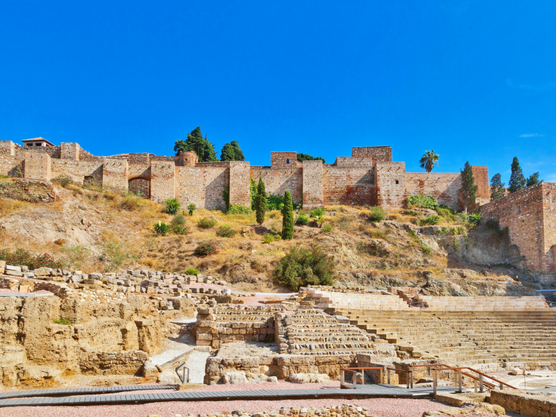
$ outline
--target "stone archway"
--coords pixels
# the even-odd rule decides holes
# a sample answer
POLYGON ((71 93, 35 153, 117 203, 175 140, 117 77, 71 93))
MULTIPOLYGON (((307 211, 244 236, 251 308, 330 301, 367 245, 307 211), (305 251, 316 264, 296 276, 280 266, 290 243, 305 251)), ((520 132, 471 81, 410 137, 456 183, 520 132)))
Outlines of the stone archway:
POLYGON ((150 198, 151 194, 150 193, 150 179, 140 177, 138 178, 133 178, 128 181, 128 189, 135 194, 142 197, 146 198, 150 198))

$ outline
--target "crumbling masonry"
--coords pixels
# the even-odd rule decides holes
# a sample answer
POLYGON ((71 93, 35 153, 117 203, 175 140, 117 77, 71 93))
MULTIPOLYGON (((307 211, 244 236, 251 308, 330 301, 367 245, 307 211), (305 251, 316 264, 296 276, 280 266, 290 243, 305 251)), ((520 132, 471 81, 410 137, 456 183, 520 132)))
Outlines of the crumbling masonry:
MULTIPOLYGON (((271 152, 271 167, 253 166, 244 161, 199 163, 194 152, 185 152, 177 156, 158 156, 148 153, 133 153, 103 157, 94 156, 84 150, 76 143, 62 143, 56 146, 42 138, 24 140, 23 147, 10 141, 0 141, 0 174, 47 181, 62 174, 69 175, 76 183, 116 189, 128 189, 157 201, 176 198, 183 204, 195 203, 199 208, 214 209, 224 208, 223 191, 229 186, 229 199, 231 204, 246 206, 250 204, 250 179, 263 179, 268 192, 283 195, 286 190, 290 191, 295 202, 303 201, 304 207, 309 209, 325 205, 338 204, 360 206, 367 205, 394 208, 402 207, 407 196, 418 194, 432 195, 441 203, 456 209, 461 208, 459 193, 461 186, 461 173, 408 173, 405 169, 405 162, 392 162, 392 150, 389 146, 353 148, 351 157, 338 157, 333 164, 323 164, 321 160, 297 162, 297 152, 271 152)), ((488 167, 473 166, 480 205, 489 201, 488 167)))

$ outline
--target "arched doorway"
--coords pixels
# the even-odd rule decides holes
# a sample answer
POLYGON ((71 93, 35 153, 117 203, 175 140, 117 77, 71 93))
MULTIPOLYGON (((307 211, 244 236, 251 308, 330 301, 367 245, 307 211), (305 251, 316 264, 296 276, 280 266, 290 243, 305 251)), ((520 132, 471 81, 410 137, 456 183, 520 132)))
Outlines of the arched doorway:
POLYGON ((133 178, 128 181, 128 189, 135 194, 142 197, 146 198, 150 198, 150 180, 145 178, 133 178))

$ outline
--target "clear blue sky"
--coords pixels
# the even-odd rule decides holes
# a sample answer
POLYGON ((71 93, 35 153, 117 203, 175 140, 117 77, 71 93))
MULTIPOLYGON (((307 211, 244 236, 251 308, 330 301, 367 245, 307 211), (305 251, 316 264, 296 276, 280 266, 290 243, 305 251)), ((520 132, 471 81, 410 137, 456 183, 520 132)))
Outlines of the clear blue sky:
POLYGON ((139 151, 172 156, 174 142, 199 125, 219 151, 225 142, 237 139, 247 158, 253 165, 269 165, 271 151, 294 151, 323 156, 330 163, 338 156, 350 156, 352 146, 391 145, 395 161, 405 161, 407 171, 421 171, 417 161, 424 151, 432 148, 441 155, 438 172, 458 171, 468 159, 472 165, 489 165, 490 175, 500 172, 507 183, 512 156, 518 156, 526 175, 539 171, 542 179, 556 181, 556 1, 495 0, 349 1, 208 1, 41 1, 5 0, 0 3, 0 140, 14 140, 42 136, 53 142, 77 142, 96 156, 139 151))

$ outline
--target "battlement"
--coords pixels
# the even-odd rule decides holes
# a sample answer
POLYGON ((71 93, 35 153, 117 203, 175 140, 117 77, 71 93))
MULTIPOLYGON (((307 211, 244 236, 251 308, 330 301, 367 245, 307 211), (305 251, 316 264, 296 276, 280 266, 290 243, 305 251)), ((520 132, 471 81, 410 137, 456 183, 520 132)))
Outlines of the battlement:
MULTIPOLYGON (((176 198, 183 204, 193 203, 202 208, 213 209, 224 209, 226 204, 223 198, 224 190, 229 187, 230 203, 245 206, 250 206, 250 180, 264 179, 267 192, 282 196, 288 189, 296 202, 303 202, 305 208, 310 209, 324 205, 383 206, 389 208, 400 208, 404 206, 406 197, 415 194, 433 195, 439 202, 459 210, 461 206, 459 195, 461 184, 461 173, 407 173, 403 162, 392 162, 392 150, 391 146, 354 147, 350 157, 338 157, 333 164, 324 164, 322 160, 297 161, 297 152, 271 152, 271 166, 251 166, 249 162, 199 162, 195 152, 182 152, 177 156, 160 156, 149 153, 130 153, 108 156, 95 156, 86 151, 77 143, 63 143, 55 145, 43 138, 24 140, 25 147, 10 141, 0 141, 0 174, 48 181, 60 175, 69 175, 76 183, 128 190, 157 201, 176 198)), ((487 167, 473 167, 479 187, 479 198, 482 203, 489 198, 488 171, 487 167)))

